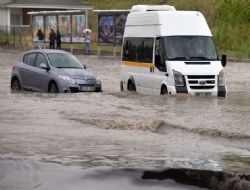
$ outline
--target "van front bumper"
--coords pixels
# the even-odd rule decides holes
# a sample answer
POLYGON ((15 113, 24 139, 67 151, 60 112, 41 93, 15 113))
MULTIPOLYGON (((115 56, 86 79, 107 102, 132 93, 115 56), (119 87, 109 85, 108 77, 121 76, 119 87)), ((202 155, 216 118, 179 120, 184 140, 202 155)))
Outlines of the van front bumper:
POLYGON ((193 90, 186 87, 188 86, 168 86, 168 93, 173 95, 176 94, 187 94, 195 96, 211 96, 226 97, 227 95, 227 90, 226 86, 219 86, 216 88, 209 90, 193 90))

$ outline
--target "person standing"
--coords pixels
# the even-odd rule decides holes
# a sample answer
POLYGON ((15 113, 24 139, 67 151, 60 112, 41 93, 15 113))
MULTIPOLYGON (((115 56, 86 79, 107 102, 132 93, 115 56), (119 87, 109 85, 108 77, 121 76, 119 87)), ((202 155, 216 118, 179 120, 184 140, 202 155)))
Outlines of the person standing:
POLYGON ((57 30, 56 39, 57 45, 57 49, 61 50, 61 35, 59 30, 57 30))
POLYGON ((40 49, 44 48, 44 35, 41 29, 39 29, 37 33, 38 39, 38 48, 40 49))
POLYGON ((86 31, 85 40, 85 55, 89 55, 90 42, 91 40, 89 31, 86 31))
POLYGON ((51 29, 49 37, 50 43, 50 49, 55 49, 55 48, 56 34, 54 30, 55 29, 51 29))

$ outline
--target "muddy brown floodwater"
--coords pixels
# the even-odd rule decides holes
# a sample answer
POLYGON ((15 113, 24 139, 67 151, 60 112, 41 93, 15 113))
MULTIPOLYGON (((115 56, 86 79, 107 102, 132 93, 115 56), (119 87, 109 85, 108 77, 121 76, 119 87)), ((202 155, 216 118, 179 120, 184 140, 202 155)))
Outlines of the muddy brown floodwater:
MULTIPOLYGON (((10 77, 12 66, 20 56, 22 52, 7 50, 0 50, 0 176, 0 189, 58 189, 64 189, 49 183, 44 186, 48 180, 46 176, 49 172, 56 173, 61 171, 66 174, 52 180, 57 182, 66 179, 70 181, 66 171, 74 173, 76 184, 71 181, 72 189, 80 189, 82 183, 77 180, 83 167, 86 175, 94 168, 102 170, 104 166, 110 168, 101 172, 105 176, 111 176, 110 181, 117 175, 123 176, 124 168, 135 169, 134 175, 143 169, 153 171, 168 168, 184 168, 190 170, 219 171, 234 172, 245 175, 250 173, 250 64, 246 63, 229 63, 225 69, 229 94, 228 98, 206 97, 172 96, 145 96, 135 93, 120 92, 119 86, 120 74, 119 58, 108 57, 82 56, 76 56, 87 65, 89 69, 97 73, 103 84, 103 93, 52 94, 31 92, 11 93, 10 88, 10 77), (10 176, 25 174, 30 176, 26 178, 35 184, 28 182, 17 185, 10 176), (33 174, 38 175, 35 180, 33 174), (48 170, 54 168, 53 172, 48 170)), ((188 189, 171 181, 167 185, 179 189, 188 189)), ((105 189, 102 185, 94 187, 90 185, 88 189, 105 189)), ((148 188, 154 184, 146 182, 142 189, 148 188)), ((166 184, 161 183, 157 189, 166 189, 166 184)), ((126 189, 140 189, 134 183, 135 188, 132 185, 126 189)), ((125 172, 127 177, 132 178, 130 170, 125 172)), ((117 185, 113 186, 107 189, 117 189, 117 185)), ((99 178, 92 174, 93 181, 99 178)), ((18 181, 23 181, 24 176, 18 181)))

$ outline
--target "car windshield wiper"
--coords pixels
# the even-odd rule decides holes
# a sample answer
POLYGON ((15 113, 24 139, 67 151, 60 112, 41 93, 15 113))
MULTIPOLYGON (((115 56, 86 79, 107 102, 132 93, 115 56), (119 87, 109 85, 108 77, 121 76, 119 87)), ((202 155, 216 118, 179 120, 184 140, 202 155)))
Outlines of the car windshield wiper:
POLYGON ((83 69, 80 67, 62 67, 59 66, 55 68, 70 68, 79 69, 83 69))
POLYGON ((185 57, 175 57, 171 58, 168 58, 168 60, 187 60, 189 58, 185 57))

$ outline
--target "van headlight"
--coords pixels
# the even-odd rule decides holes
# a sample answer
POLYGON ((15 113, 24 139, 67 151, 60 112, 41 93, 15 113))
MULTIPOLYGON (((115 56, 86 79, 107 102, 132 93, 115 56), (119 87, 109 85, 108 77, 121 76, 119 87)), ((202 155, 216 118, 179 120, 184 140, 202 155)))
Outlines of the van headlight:
POLYGON ((218 76, 218 86, 224 86, 225 84, 225 79, 223 70, 221 71, 220 72, 218 76))
POLYGON ((75 80, 68 76, 60 75, 59 74, 59 78, 65 81, 66 81, 71 84, 75 84, 76 83, 75 80))
POLYGON ((173 70, 174 80, 175 82, 175 86, 184 86, 184 79, 181 73, 177 71, 173 70))

